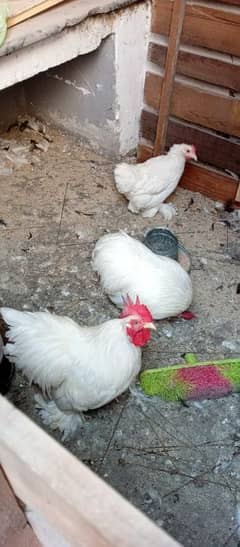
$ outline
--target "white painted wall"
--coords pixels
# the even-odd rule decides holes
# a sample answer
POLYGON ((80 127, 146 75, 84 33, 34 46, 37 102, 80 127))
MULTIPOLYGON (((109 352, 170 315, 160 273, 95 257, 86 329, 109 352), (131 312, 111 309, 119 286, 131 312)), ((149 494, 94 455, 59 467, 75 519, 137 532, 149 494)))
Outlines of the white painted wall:
POLYGON ((139 126, 140 118, 143 102, 143 96, 146 64, 147 62, 147 50, 149 38, 151 18, 151 3, 148 1, 137 6, 133 9, 127 10, 115 21, 116 44, 115 49, 116 56, 115 60, 116 64, 116 120, 119 120, 119 136, 120 140, 119 151, 123 155, 132 150, 137 146, 139 138, 139 126))

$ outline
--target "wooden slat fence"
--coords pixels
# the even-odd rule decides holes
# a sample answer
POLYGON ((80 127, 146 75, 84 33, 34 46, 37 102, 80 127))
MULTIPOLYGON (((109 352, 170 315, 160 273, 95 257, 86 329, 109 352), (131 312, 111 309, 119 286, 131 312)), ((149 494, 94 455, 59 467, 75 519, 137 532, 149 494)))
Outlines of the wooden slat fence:
POLYGON ((152 31, 148 52, 148 65, 145 78, 144 103, 141 120, 141 134, 138 155, 139 161, 158 154, 174 143, 187 142, 196 144, 200 162, 199 166, 189 165, 181 182, 182 186, 200 191, 211 197, 225 201, 234 201, 239 184, 240 169, 240 0, 231 0, 218 2, 194 0, 153 0, 152 31), (184 8, 184 17, 179 19, 179 24, 182 29, 180 37, 175 37, 175 49, 172 45, 176 31, 172 32, 177 5, 179 11, 184 8), (168 65, 174 57, 175 72, 169 85, 168 65), (190 182, 191 176, 195 178, 195 182, 190 182), (211 183, 215 189, 210 188, 211 183))

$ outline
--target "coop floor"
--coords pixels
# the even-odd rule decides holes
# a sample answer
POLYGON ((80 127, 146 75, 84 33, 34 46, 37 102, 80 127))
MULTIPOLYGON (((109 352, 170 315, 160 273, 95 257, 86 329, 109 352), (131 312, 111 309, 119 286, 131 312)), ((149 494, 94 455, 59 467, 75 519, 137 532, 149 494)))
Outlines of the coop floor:
MULTIPOLYGON (((164 224, 160 216, 148 220, 128 213, 125 200, 114 190, 111 161, 89 150, 75 139, 48 128, 52 140, 46 152, 36 149, 30 152, 30 140, 42 141, 36 131, 13 129, 1 137, 12 142, 8 151, 0 151, 6 162, 0 180, 1 187, 0 218, 1 243, 0 252, 1 304, 27 310, 48 309, 71 317, 80 323, 92 325, 117 316, 117 310, 102 292, 95 274, 91 270, 91 254, 95 241, 106 231, 125 230, 140 239, 147 228, 164 224)), ((73 453, 185 546, 198 547, 233 547, 239 545, 240 533, 237 517, 240 513, 240 419, 238 395, 216 400, 190 404, 185 406, 156 399, 143 400, 127 393, 118 400, 96 412, 89 414, 80 435, 64 445, 73 453)), ((191 308, 197 319, 190 321, 179 320, 158 322, 157 331, 143 353, 143 368, 155 367, 183 361, 181 357, 186 351, 194 351, 200 359, 219 359, 240 354, 239 294, 235 291, 240 278, 239 261, 230 258, 237 241, 237 233, 232 229, 230 213, 224 213, 229 223, 220 223, 222 213, 215 211, 213 202, 199 195, 179 189, 173 199, 178 209, 178 215, 170 226, 192 254, 193 265, 191 274, 194 288, 194 301, 191 308)), ((39 418, 34 408, 32 390, 21 375, 17 375, 9 397, 17 407, 39 423, 39 418)))

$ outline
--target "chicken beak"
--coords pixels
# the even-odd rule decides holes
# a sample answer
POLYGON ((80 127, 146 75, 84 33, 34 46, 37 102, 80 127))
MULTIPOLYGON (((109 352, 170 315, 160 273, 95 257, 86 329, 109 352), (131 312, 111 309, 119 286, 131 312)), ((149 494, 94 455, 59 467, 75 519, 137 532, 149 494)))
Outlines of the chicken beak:
POLYGON ((193 153, 192 155, 192 159, 196 161, 198 161, 198 157, 197 157, 196 153, 193 153))
POLYGON ((152 322, 148 322, 150 323, 145 323, 144 325, 144 329, 157 330, 155 326, 152 322))

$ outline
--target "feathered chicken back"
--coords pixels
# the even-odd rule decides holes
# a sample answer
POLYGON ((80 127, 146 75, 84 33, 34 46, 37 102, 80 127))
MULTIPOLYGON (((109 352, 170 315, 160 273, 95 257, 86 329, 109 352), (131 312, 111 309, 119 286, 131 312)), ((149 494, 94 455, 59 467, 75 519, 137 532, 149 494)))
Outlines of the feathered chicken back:
MULTIPOLYGON (((128 209, 134 213, 140 213, 146 217, 152 217, 159 211, 169 217, 170 211, 169 205, 162 205, 165 200, 176 188, 180 180, 184 170, 186 160, 192 159, 197 160, 195 145, 181 144, 178 145, 173 145, 167 154, 149 159, 141 164, 133 164, 121 163, 116 166, 114 172, 115 183, 118 191, 126 197, 129 202, 128 209)), ((174 208, 171 209, 173 214, 174 208)))
POLYGON ((161 319, 176 316, 189 308, 192 300, 192 285, 190 277, 179 263, 167 257, 163 257, 155 254, 142 243, 122 232, 107 234, 100 238, 94 249, 92 262, 93 268, 99 274, 102 287, 114 304, 122 308, 122 297, 128 295, 133 299, 138 295, 140 299, 148 308, 152 314, 154 319, 161 319))

